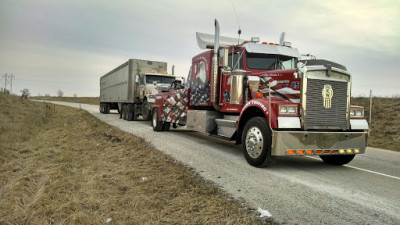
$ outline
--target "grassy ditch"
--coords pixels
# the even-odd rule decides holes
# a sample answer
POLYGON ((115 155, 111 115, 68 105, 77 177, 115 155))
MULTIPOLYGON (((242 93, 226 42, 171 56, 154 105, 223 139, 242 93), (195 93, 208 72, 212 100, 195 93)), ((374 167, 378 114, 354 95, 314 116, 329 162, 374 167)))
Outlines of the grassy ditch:
POLYGON ((105 124, 84 111, 56 105, 27 101, 22 103, 19 98, 0 94, 0 224, 103 224, 111 217, 111 224, 267 224, 274 221, 259 220, 255 212, 246 208, 245 204, 229 197, 211 183, 204 180, 196 173, 156 150, 141 138, 136 137, 105 124))
MULTIPOLYGON (((385 98, 379 97, 373 97, 372 110, 372 117, 371 130, 370 135, 368 141, 368 146, 373 147, 387 149, 396 151, 400 151, 400 97, 385 98)), ((365 115, 368 121, 369 117, 370 108, 369 103, 370 99, 365 97, 359 97, 355 98, 352 98, 351 103, 352 105, 356 105, 363 106, 365 110, 365 115)))

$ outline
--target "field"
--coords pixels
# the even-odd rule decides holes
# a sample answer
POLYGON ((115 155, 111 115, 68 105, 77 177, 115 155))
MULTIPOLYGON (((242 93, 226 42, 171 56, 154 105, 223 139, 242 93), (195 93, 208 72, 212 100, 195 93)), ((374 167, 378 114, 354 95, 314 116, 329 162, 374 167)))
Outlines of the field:
MULTIPOLYGON (((372 118, 372 123, 370 135, 368 141, 368 146, 373 147, 380 148, 397 151, 400 151, 400 97, 387 98, 377 97, 373 97, 372 118)), ((364 106, 365 110, 365 115, 368 121, 369 117, 369 98, 357 97, 359 98, 352 98, 351 105, 357 105, 364 106)))
POLYGON ((0 93, 0 224, 101 224, 111 220, 110 224, 263 224, 275 223, 271 220, 261 220, 255 211, 247 208, 245 203, 232 199, 212 183, 204 180, 195 172, 155 149, 141 138, 136 137, 105 124, 84 111, 51 104, 28 101, 23 102, 18 98, 0 93))

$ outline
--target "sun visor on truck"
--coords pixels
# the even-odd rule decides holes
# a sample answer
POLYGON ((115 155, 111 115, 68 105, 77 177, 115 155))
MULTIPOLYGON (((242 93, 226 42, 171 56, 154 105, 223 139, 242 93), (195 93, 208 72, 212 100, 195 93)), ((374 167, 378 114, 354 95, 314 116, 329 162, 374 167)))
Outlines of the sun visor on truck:
POLYGON ((248 43, 243 45, 243 47, 245 47, 247 52, 252 53, 260 53, 267 54, 282 55, 287 56, 300 58, 300 56, 301 56, 296 48, 291 48, 284 46, 268 45, 264 44, 248 43))
MULTIPOLYGON (((196 32, 196 36, 198 45, 201 49, 214 49, 214 42, 215 36, 211 34, 207 34, 198 32, 196 32)), ((223 47, 235 45, 243 43, 246 40, 235 38, 233 38, 220 36, 219 39, 219 47, 223 47)))

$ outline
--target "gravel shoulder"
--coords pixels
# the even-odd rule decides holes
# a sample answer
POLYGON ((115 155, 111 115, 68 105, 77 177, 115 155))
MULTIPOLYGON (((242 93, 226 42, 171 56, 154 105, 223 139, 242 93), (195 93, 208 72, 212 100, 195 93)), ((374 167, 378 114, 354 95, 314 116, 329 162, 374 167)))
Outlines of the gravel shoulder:
POLYGON ((400 153, 372 148, 368 148, 366 154, 357 156, 349 165, 356 168, 330 166, 315 158, 301 157, 280 157, 273 166, 263 169, 254 168, 247 164, 241 152, 241 147, 231 142, 220 140, 206 135, 181 128, 167 132, 155 133, 151 128, 149 122, 144 121, 128 122, 120 119, 117 113, 105 115, 98 112, 98 106, 63 102, 52 102, 55 103, 84 109, 101 120, 122 130, 143 138, 161 151, 190 166, 200 173, 203 177, 216 183, 223 189, 237 198, 242 198, 255 208, 267 209, 276 221, 291 224, 317 223, 330 224, 400 224, 400 206, 399 202, 400 196, 398 189, 400 182, 400 153), (379 175, 378 173, 386 174, 393 177, 379 175), (372 171, 377 173, 367 172, 372 171))

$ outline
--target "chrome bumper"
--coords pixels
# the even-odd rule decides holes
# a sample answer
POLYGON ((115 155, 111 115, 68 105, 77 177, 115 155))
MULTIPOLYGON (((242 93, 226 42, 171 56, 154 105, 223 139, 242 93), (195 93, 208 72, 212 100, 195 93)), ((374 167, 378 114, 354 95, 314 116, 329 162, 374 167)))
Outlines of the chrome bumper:
POLYGON ((272 148, 272 155, 277 156, 285 156, 287 150, 300 150, 298 149, 307 150, 328 150, 351 149, 360 149, 360 154, 364 153, 367 145, 368 132, 325 132, 293 131, 273 131, 272 148))

